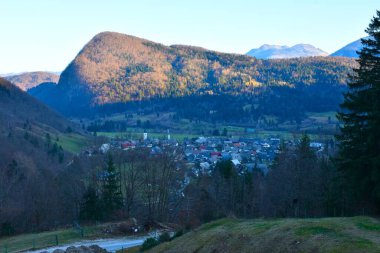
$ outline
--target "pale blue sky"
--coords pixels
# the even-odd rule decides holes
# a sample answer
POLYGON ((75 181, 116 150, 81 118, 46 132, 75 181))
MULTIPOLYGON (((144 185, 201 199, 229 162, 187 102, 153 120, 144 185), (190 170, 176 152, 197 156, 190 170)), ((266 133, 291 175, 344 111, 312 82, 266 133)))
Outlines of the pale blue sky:
POLYGON ((369 23, 377 8, 380 9, 379 0, 230 0, 110 0, 0 0, 0 73, 42 70, 57 71, 63 70, 85 44, 96 34, 103 31, 114 31, 137 36, 168 45, 175 44, 195 45, 218 51, 236 53, 244 53, 263 44, 278 44, 291 46, 298 43, 309 43, 330 53, 353 41, 365 36, 364 30, 369 23))

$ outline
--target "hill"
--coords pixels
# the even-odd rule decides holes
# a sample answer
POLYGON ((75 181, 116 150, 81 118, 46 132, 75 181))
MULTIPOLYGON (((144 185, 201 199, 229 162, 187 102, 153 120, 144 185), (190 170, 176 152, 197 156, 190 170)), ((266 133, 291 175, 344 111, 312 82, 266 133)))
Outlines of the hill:
POLYGON ((330 55, 332 56, 336 56, 354 58, 358 58, 358 54, 356 52, 361 50, 362 46, 361 39, 355 41, 350 43, 342 48, 330 55))
POLYGON ((322 50, 311 45, 307 44, 298 44, 291 47, 286 46, 274 45, 269 45, 265 44, 258 48, 250 50, 247 55, 261 59, 274 59, 295 58, 299 57, 322 56, 327 56, 328 54, 322 50))
POLYGON ((53 111, 8 81, 0 77, 0 128, 5 129, 21 125, 26 122, 30 124, 41 126, 41 128, 51 129, 60 132, 64 132, 66 128, 72 126, 72 124, 57 113, 53 111))
POLYGON ((4 77, 6 79, 17 86, 21 89, 25 91, 37 86, 42 83, 47 82, 54 83, 58 83, 59 77, 59 75, 55 73, 39 71, 40 72, 27 72, 19 74, 11 75, 4 77))
POLYGON ((212 111, 214 120, 255 120, 263 114, 275 114, 280 117, 298 117, 307 110, 318 111, 335 109, 341 100, 341 93, 347 81, 347 76, 356 62, 350 59, 326 57, 313 57, 289 59, 261 60, 249 56, 221 53, 196 47, 176 45, 167 46, 124 34, 105 32, 97 35, 86 45, 62 73, 57 86, 47 85, 33 94, 39 99, 62 113, 71 116, 90 116, 95 114, 129 110, 174 111, 178 117, 203 118, 210 120, 210 111, 212 111))
MULTIPOLYGON (((74 152, 78 152, 81 146, 86 144, 87 137, 77 127, 43 104, 6 80, 0 77, 0 156, 1 160, 0 167, 0 235, 23 231, 27 229, 45 227, 64 215, 58 211, 65 203, 59 204, 56 198, 63 198, 64 187, 60 181, 67 169, 67 165, 72 161, 74 152)), ((65 183, 70 182, 66 178, 65 183)))
POLYGON ((376 219, 365 217, 354 217, 352 218, 338 218, 304 219, 242 220, 230 219, 224 219, 209 223, 170 242, 164 243, 152 249, 148 252, 181 252, 185 253, 196 252, 200 253, 205 252, 270 252, 274 253, 279 252, 285 253, 310 252, 358 253, 363 252, 380 252, 380 222, 376 219))

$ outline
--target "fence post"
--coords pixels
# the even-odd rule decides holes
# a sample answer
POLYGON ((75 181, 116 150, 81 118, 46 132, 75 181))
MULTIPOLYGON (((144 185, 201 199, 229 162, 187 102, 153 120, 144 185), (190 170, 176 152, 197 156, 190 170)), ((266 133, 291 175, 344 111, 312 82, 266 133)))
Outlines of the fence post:
POLYGON ((57 247, 59 244, 58 235, 55 235, 55 240, 57 247))
POLYGON ((84 235, 84 230, 85 229, 81 228, 81 236, 83 239, 84 235))
POLYGON ((8 248, 6 244, 4 247, 4 252, 7 253, 8 253, 8 248))
POLYGON ((34 251, 36 247, 35 244, 35 239, 33 239, 32 244, 32 248, 34 251))

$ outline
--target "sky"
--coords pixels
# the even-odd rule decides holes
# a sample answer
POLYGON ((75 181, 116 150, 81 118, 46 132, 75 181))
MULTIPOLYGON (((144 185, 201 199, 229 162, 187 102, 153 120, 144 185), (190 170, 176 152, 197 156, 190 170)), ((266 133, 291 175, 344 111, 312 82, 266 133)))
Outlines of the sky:
POLYGON ((136 36, 169 45, 176 44, 192 45, 223 52, 243 54, 264 44, 275 44, 292 46, 299 43, 309 43, 329 53, 334 52, 349 43, 367 35, 364 31, 377 9, 380 9, 379 0, 133 0, 0 0, 0 74, 30 71, 62 71, 90 39, 98 33, 104 31, 113 31, 136 36))

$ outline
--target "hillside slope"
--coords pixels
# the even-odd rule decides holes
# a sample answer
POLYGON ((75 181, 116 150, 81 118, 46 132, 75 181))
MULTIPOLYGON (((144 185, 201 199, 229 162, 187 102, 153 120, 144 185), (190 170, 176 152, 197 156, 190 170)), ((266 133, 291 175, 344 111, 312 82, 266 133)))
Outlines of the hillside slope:
POLYGON ((347 75, 356 63, 352 59, 325 57, 313 57, 292 59, 260 60, 245 55, 225 54, 196 47, 175 45, 170 47, 135 37, 117 33, 105 32, 97 35, 88 43, 84 47, 75 58, 62 73, 57 87, 46 86, 47 93, 42 89, 34 94, 37 98, 61 112, 67 115, 87 115, 95 112, 98 107, 123 103, 146 101, 153 101, 156 108, 163 107, 173 107, 176 111, 187 105, 193 107, 194 101, 192 97, 206 97, 199 101, 202 112, 194 112, 194 116, 203 115, 211 110, 227 113, 219 103, 214 103, 218 96, 229 96, 228 100, 234 103, 233 107, 241 111, 245 104, 259 104, 265 111, 271 97, 265 97, 264 101, 258 101, 260 94, 275 94, 274 99, 280 98, 285 100, 280 103, 298 103, 291 108, 304 108, 309 103, 294 102, 307 97, 308 101, 315 96, 311 103, 320 103, 321 96, 335 96, 334 101, 327 100, 323 103, 336 106, 340 97, 341 88, 347 83, 347 75), (273 91, 270 87, 283 87, 281 91, 273 91), (170 100, 168 106, 161 106, 165 99, 170 100), (304 90, 310 91, 308 95, 298 95, 304 90), (190 98, 191 103, 184 102, 181 98, 190 98), (296 98, 287 94, 295 94, 296 98), (173 104, 173 98, 178 100, 173 104))
POLYGON ((354 217, 352 218, 333 218, 311 219, 285 219, 263 220, 246 220, 224 219, 209 223, 168 243, 164 243, 152 249, 148 252, 177 252, 188 253, 195 252, 199 253, 208 252, 222 252, 226 253, 241 252, 254 253, 258 252, 285 253, 312 252, 316 253, 321 252, 341 253, 380 252, 380 221, 372 218, 364 217, 354 217))
POLYGON ((14 124, 15 125, 28 121, 34 124, 43 125, 53 128, 59 131, 64 131, 64 129, 71 125, 71 124, 57 113, 48 108, 43 104, 21 90, 10 82, 0 77, 0 119, 1 117, 0 126, 1 128, 5 128, 14 124))
POLYGON ((37 86, 42 83, 49 82, 54 83, 58 83, 59 77, 59 75, 54 73, 48 72, 39 71, 37 72, 28 72, 14 75, 6 76, 5 79, 6 79, 21 89, 25 91, 26 91, 37 86))
MULTIPOLYGON (((60 178, 67 170, 67 164, 72 161, 74 152, 78 152, 81 146, 86 143, 87 137, 74 125, 46 106, 4 79, 0 78, 0 198, 0 223, 3 227, 8 225, 8 234, 12 231, 21 232, 33 227, 38 229, 48 226, 66 214, 65 212, 59 213, 65 202, 61 205, 57 201, 59 192, 63 188, 62 184, 58 184, 60 178)), ((3 228, 0 233, 5 233, 3 228)), ((70 182, 66 178, 65 183, 70 182)))
POLYGON ((28 159, 36 160, 37 163, 43 163, 47 160, 39 160, 38 155, 45 156, 47 152, 45 144, 47 133, 51 137, 51 146, 56 142, 58 146, 62 145, 64 149, 67 143, 63 143, 63 139, 69 141, 74 134, 79 138, 86 138, 81 134, 81 130, 60 115, 49 108, 11 83, 4 79, 0 78, 0 135, 1 143, 9 143, 5 149, 0 148, 0 157, 2 157, 4 164, 11 161, 13 156, 20 154, 28 156, 28 159), (27 155, 31 151, 36 154, 36 157, 27 155), (53 140, 58 138, 58 142, 53 140), (14 149, 14 153, 9 151, 14 149))
POLYGON ((328 54, 324 51, 311 45, 307 44, 298 44, 291 47, 288 46, 270 45, 265 44, 258 48, 253 49, 248 52, 247 55, 261 59, 276 59, 295 58, 300 57, 321 56, 327 56, 328 54))

